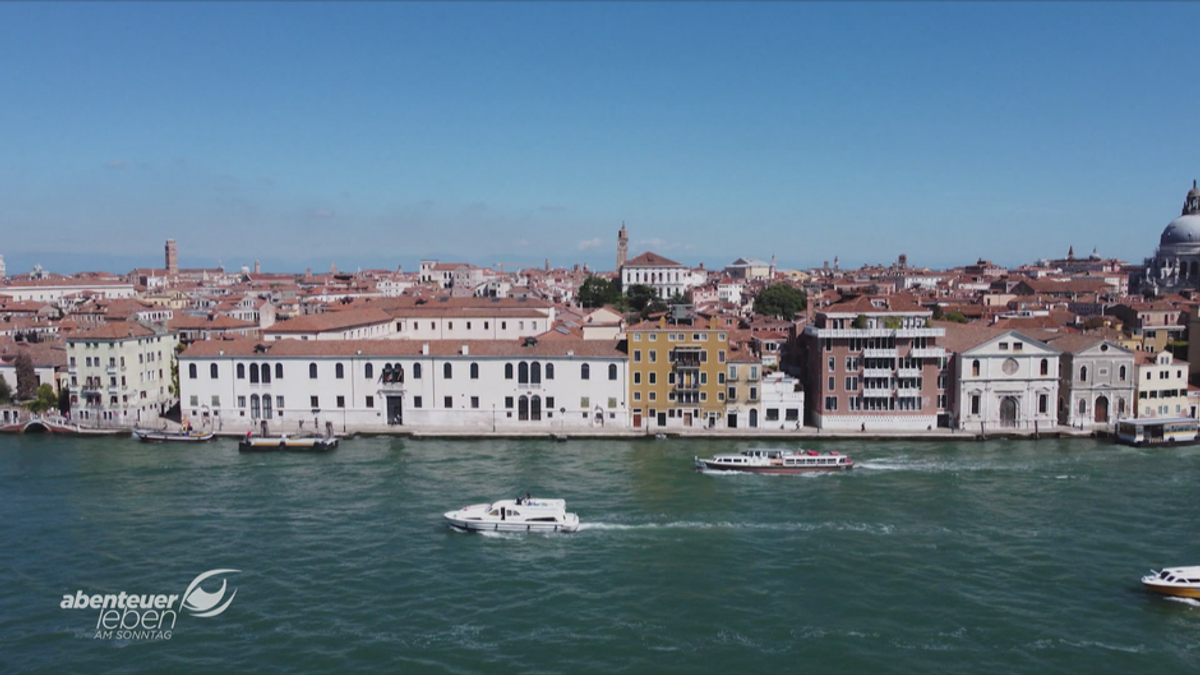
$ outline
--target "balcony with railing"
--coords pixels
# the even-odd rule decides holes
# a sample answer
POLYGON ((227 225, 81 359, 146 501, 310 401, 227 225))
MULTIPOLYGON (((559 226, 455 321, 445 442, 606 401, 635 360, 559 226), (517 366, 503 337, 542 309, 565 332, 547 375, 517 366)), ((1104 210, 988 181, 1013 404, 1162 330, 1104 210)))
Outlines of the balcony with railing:
POLYGON ((863 350, 863 358, 898 358, 898 350, 894 347, 890 348, 869 348, 863 350))
POLYGON ((897 389, 897 396, 903 398, 918 398, 921 396, 922 392, 921 388, 911 387, 903 387, 897 389))
POLYGON ((941 358, 945 357, 945 349, 941 347, 935 347, 917 348, 913 347, 910 352, 910 356, 913 358, 941 358))
POLYGON ((862 390, 862 396, 869 398, 888 398, 892 396, 893 392, 890 388, 871 388, 862 390))
POLYGON ((884 378, 891 377, 893 373, 892 369, 882 368, 864 368, 862 375, 865 378, 884 378))
POLYGON ((916 378, 922 375, 921 369, 915 368, 902 368, 898 370, 897 376, 901 378, 916 378))

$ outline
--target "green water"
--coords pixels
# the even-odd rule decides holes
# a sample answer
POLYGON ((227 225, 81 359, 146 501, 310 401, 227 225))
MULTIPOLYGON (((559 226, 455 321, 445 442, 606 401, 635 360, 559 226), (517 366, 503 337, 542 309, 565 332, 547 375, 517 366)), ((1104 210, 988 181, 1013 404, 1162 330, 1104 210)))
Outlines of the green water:
POLYGON ((1157 598, 1142 592, 1137 578, 1153 565, 1200 564, 1200 449, 1138 450, 1085 441, 926 443, 819 443, 810 447, 849 453, 860 466, 848 474, 809 476, 706 475, 691 470, 692 455, 783 444, 686 441, 457 442, 372 439, 347 441, 331 455, 239 455, 232 440, 196 447, 140 445, 125 439, 81 439, 0 437, 0 672, 328 672, 539 673, 1030 672, 1193 673, 1200 670, 1200 603, 1157 598), (96 639, 97 611, 60 609, 64 593, 181 593, 197 574, 220 567, 241 570, 225 577, 236 595, 228 610, 216 617, 180 616, 169 640, 96 639), (576 535, 466 535, 443 527, 443 511, 526 492, 565 499, 585 525, 576 535))

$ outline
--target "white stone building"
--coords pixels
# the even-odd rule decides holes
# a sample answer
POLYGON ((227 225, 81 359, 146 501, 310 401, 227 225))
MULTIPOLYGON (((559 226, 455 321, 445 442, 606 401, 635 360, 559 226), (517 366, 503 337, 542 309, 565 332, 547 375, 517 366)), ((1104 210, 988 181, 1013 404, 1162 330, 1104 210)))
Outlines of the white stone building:
POLYGON ((328 422, 338 432, 394 427, 472 429, 482 433, 498 429, 541 431, 553 433, 630 427, 626 393, 627 357, 614 342, 574 339, 530 340, 420 341, 397 340, 196 342, 179 357, 182 412, 196 424, 225 429, 259 428, 264 420, 272 432, 325 429, 328 422))
POLYGON ((768 430, 776 428, 798 429, 803 425, 804 411, 804 392, 799 380, 780 372, 775 372, 763 376, 761 383, 761 400, 763 428, 768 430))
POLYGON ((110 322, 102 326, 77 333, 67 338, 68 372, 71 384, 71 414, 79 422, 95 421, 102 424, 129 425, 145 424, 157 419, 173 405, 175 400, 171 393, 172 361, 178 341, 174 333, 156 331, 132 322, 110 322))
POLYGON ((644 285, 654 288, 660 298, 669 299, 677 294, 681 296, 693 287, 703 285, 707 280, 707 274, 702 271, 696 271, 652 252, 646 252, 626 262, 620 269, 621 287, 626 291, 634 285, 644 285))
POLYGON ((1072 334, 1062 334, 1046 341, 1049 345, 1062 351, 1060 371, 1058 416, 1060 424, 1085 429, 1108 426, 1116 421, 1134 416, 1136 376, 1135 353, 1110 340, 1095 336, 1072 334))
POLYGON ((1033 431, 1049 429, 1057 425, 1056 404, 1058 400, 1060 350, 1017 332, 965 326, 960 329, 948 329, 943 344, 953 352, 954 393, 955 399, 952 405, 958 428, 974 433, 988 433, 1010 429, 1033 431))
POLYGON ((1190 416, 1187 377, 1189 369, 1188 363, 1174 360, 1170 352, 1165 350, 1157 354, 1145 352, 1137 352, 1137 395, 1136 418, 1173 418, 1190 416))

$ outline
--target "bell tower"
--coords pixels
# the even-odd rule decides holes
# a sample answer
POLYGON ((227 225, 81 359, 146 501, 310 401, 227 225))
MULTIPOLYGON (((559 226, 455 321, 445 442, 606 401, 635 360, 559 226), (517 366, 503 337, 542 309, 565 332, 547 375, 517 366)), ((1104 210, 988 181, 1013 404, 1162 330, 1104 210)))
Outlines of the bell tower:
POLYGON ((618 234, 618 239, 616 269, 619 272, 626 262, 628 253, 628 232, 623 222, 618 234))
POLYGON ((1200 188, 1197 187, 1197 181, 1194 179, 1192 188, 1188 193, 1182 211, 1181 215, 1184 216, 1200 213, 1200 188))

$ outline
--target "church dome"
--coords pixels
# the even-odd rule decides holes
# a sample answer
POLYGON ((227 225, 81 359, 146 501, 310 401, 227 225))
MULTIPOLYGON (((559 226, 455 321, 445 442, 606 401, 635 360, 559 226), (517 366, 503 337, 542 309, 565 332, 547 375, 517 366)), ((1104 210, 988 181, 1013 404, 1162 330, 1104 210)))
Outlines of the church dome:
POLYGON ((1200 214, 1190 214, 1181 216, 1170 222, 1163 232, 1160 238, 1160 245, 1167 245, 1187 243, 1200 243, 1200 214))
POLYGON ((1200 190, 1194 180, 1193 187, 1188 193, 1180 217, 1170 222, 1163 232, 1160 238, 1160 246, 1165 245, 1192 243, 1200 243, 1200 190))

